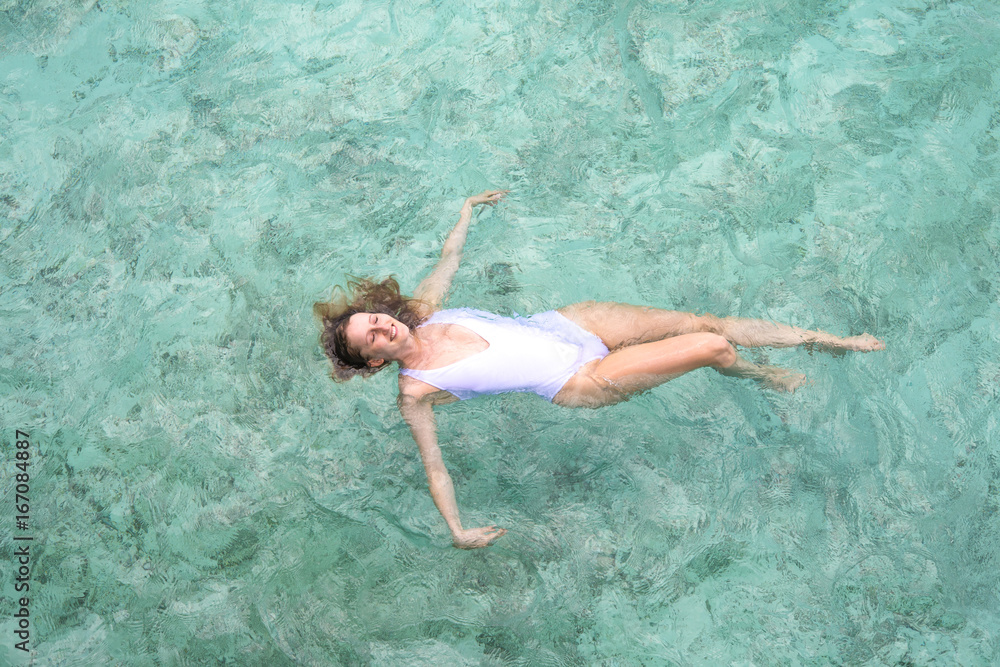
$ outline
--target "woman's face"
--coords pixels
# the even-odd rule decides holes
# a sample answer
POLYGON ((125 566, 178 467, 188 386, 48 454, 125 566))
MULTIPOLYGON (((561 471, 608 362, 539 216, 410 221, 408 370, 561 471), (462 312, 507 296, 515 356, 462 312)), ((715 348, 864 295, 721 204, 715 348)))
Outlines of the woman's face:
POLYGON ((355 313, 348 321, 345 331, 348 344, 360 353, 373 366, 377 366, 386 361, 398 359, 396 355, 409 336, 409 329, 403 324, 390 316, 380 313, 355 313))

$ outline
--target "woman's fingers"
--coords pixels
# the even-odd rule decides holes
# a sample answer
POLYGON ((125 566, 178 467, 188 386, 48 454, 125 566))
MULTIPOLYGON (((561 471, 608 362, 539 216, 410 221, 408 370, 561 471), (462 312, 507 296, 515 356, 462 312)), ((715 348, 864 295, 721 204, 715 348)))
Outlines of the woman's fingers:
POLYGON ((489 532, 485 534, 486 540, 486 545, 492 544, 493 541, 507 533, 506 529, 498 528, 495 526, 491 526, 488 530, 489 532))
POLYGON ((496 539, 507 533, 506 529, 491 526, 467 530, 461 538, 454 541, 456 547, 467 549, 480 548, 488 546, 496 539))
POLYGON ((509 191, 496 191, 490 195, 490 200, 488 203, 492 206, 502 200, 503 198, 509 191))
POLYGON ((491 206, 502 200, 504 196, 510 192, 509 190, 487 190, 478 195, 476 199, 491 206))

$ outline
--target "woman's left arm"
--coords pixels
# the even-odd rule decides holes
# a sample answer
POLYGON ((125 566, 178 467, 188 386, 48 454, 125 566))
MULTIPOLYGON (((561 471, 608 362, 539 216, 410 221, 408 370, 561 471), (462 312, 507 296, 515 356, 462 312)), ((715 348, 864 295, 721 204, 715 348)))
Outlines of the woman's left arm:
POLYGON ((403 389, 405 381, 401 375, 401 392, 398 398, 398 407, 418 446, 428 480, 428 485, 433 501, 448 525, 455 547, 469 549, 485 547, 506 533, 506 529, 499 529, 495 526, 467 529, 462 526, 456 501, 453 483, 443 461, 438 441, 431 396, 406 393, 403 389))
POLYGON ((499 202, 510 191, 488 190, 467 199, 462 207, 459 221, 451 232, 443 247, 441 258, 431 273, 419 284, 414 293, 414 297, 428 304, 435 310, 439 309, 458 269, 472 216, 474 206, 486 204, 492 206, 499 202))

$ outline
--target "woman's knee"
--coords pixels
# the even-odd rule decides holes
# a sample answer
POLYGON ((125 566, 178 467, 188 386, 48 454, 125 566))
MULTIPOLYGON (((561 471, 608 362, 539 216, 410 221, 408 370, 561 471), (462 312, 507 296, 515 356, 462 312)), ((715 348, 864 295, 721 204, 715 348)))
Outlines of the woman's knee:
POLYGON ((738 357, 735 349, 729 341, 724 337, 715 333, 704 333, 706 353, 710 360, 709 365, 718 368, 726 368, 735 363, 738 357))
POLYGON ((721 318, 711 314, 694 315, 690 315, 693 319, 695 331, 699 331, 722 335, 724 331, 724 324, 721 318))

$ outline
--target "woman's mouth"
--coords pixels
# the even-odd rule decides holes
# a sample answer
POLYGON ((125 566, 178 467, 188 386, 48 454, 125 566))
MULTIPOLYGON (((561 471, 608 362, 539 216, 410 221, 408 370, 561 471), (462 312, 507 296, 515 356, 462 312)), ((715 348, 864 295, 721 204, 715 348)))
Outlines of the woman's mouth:
POLYGON ((391 325, 390 341, 394 340, 396 336, 397 331, 395 325, 391 325))

